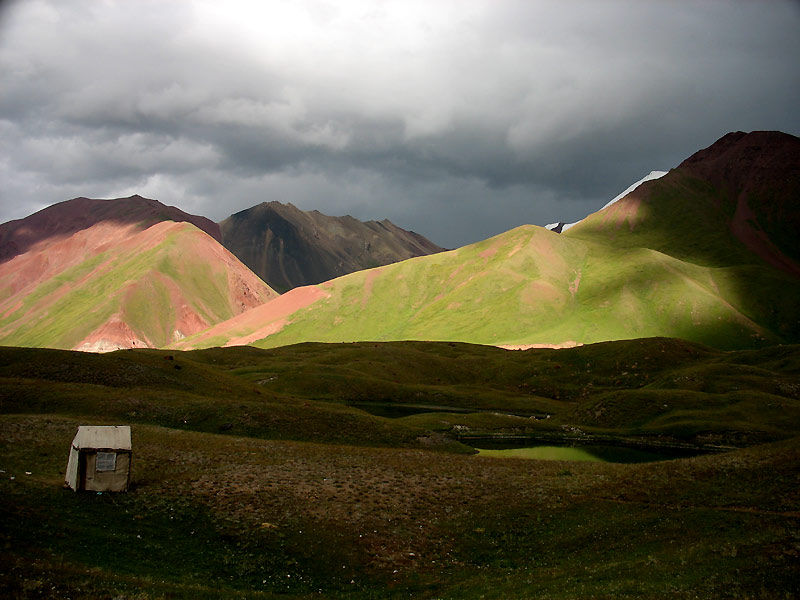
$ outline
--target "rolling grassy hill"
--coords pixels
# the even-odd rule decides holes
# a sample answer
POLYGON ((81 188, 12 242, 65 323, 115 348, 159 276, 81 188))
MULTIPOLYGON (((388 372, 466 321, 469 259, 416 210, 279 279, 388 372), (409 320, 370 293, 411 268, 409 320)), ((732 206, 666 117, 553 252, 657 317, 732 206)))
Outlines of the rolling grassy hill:
POLYGON ((268 598, 533 598, 718 598, 791 597, 800 592, 797 554, 800 542, 797 484, 800 450, 796 435, 800 411, 800 347, 791 346, 727 353, 680 340, 658 339, 606 343, 563 350, 512 351, 455 343, 307 344, 271 350, 243 347, 185 352, 126 350, 102 355, 30 348, 0 348, 0 591, 5 597, 268 598), (629 464, 498 459, 467 454, 465 433, 524 434, 578 441, 594 436, 741 448, 666 462, 629 464), (133 425, 133 483, 128 494, 77 494, 62 487, 68 447, 79 423, 133 425), (365 398, 388 405, 435 404, 441 409, 389 420, 352 407, 365 398), (552 414, 541 421, 521 415, 525 412, 552 414))
MULTIPOLYGON (((439 435, 468 429, 484 433, 550 434, 579 426, 585 434, 663 437, 702 445, 706 439, 730 445, 791 438, 800 427, 800 350, 796 345, 726 353, 682 340, 654 338, 589 345, 570 349, 514 351, 471 344, 410 342, 339 344, 304 344, 269 350, 241 347, 170 353, 162 350, 119 351, 101 355, 42 349, 0 348, 3 408, 6 413, 50 412, 75 416, 89 414, 111 420, 214 432, 224 425, 233 434, 257 437, 380 445, 409 445, 430 444, 439 435), (388 408, 407 409, 420 414, 388 420, 369 414, 388 408)), ((444 447, 459 450, 448 441, 444 447)))

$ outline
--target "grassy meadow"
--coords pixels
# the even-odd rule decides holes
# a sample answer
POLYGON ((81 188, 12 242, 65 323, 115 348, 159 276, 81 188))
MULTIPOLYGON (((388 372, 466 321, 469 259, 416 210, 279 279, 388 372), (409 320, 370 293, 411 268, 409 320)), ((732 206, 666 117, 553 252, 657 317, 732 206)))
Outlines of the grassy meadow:
POLYGON ((247 347, 183 352, 136 350, 98 355, 39 349, 0 348, 0 595, 13 598, 790 598, 800 593, 800 444, 796 438, 800 417, 800 348, 789 346, 728 353, 680 340, 659 338, 605 343, 571 349, 515 351, 457 343, 305 344, 267 351, 247 347), (79 424, 131 424, 134 445, 132 489, 126 494, 75 493, 62 488, 69 444, 79 424), (589 441, 620 441, 642 447, 692 447, 705 453, 692 458, 635 464, 483 457, 469 445, 511 438, 579 446, 589 441), (415 414, 386 419, 354 405, 372 410, 403 407, 415 414))

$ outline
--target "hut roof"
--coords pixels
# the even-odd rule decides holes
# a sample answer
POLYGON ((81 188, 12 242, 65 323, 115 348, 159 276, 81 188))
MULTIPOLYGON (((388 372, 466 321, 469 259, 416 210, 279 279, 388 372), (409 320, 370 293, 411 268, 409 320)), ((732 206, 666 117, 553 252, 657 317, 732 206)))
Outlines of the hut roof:
POLYGON ((131 437, 130 426, 79 426, 77 433, 73 441, 73 446, 79 449, 108 449, 131 450, 131 437))

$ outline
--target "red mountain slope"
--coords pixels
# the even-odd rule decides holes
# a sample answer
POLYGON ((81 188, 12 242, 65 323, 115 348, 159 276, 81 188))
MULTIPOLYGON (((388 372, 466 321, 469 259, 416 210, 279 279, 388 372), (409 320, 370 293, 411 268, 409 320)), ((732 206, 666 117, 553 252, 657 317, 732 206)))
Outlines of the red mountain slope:
POLYGON ((2 248, 13 257, 0 263, 0 343, 7 345, 35 346, 104 351, 129 347, 161 347, 232 317, 276 297, 275 293, 209 234, 196 228, 194 221, 214 231, 214 223, 136 196, 115 202, 77 198, 3 227, 6 238, 20 242, 12 249, 2 248), (181 222, 166 218, 174 214, 181 222), (86 214, 96 208, 98 213, 86 214))
POLYGON ((708 182, 722 193, 722 209, 734 215, 730 218, 730 231, 753 252, 772 265, 787 272, 800 276, 800 246, 797 242, 800 229, 800 138, 777 131, 758 131, 749 133, 737 132, 728 134, 709 147, 688 158, 678 167, 679 171, 708 182))
POLYGON ((131 225, 143 230, 160 221, 189 222, 205 232, 218 241, 222 239, 218 225, 207 218, 188 214, 175 207, 163 205, 158 201, 135 195, 130 197, 111 200, 85 198, 81 197, 55 204, 23 219, 11 221, 0 225, 0 262, 4 262, 35 247, 42 243, 49 243, 56 239, 62 239, 100 223, 112 223, 121 227, 131 225))

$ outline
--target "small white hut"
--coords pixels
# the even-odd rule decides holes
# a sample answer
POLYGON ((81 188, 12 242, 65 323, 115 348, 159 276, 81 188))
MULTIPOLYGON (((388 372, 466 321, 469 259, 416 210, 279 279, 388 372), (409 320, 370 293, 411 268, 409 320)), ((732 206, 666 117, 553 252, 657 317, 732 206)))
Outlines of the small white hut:
POLYGON ((65 484, 74 491, 83 490, 105 492, 118 492, 127 490, 130 479, 132 445, 130 426, 79 426, 71 445, 65 480, 65 484))

